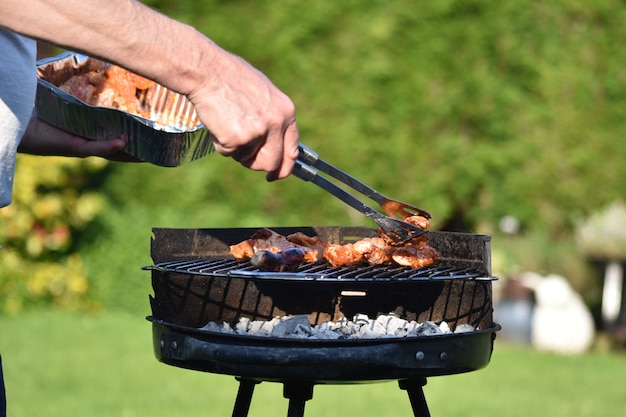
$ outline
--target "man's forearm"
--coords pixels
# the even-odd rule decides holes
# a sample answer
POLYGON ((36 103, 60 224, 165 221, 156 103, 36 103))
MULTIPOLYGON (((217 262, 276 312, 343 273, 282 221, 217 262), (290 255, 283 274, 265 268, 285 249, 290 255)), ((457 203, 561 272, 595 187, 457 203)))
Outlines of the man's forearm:
POLYGON ((0 5, 0 25, 14 31, 36 39, 42 39, 67 49, 82 52, 89 51, 90 55, 105 59, 152 79, 182 94, 188 94, 202 75, 189 72, 195 67, 199 72, 201 68, 208 69, 214 53, 220 49, 193 28, 175 21, 134 0, 1 0, 0 5), (184 45, 195 45, 185 49, 184 45))

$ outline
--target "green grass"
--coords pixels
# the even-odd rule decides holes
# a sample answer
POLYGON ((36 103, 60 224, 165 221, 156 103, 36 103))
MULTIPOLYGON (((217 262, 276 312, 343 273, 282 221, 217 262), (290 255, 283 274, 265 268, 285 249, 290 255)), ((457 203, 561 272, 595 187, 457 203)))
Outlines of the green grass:
MULTIPOLYGON (((0 351, 3 357, 10 417, 35 416, 123 416, 190 416, 231 416, 238 383, 233 377, 184 370, 157 363, 152 351, 151 326, 142 316, 110 312, 97 317, 50 311, 0 317, 0 351)), ((432 416, 528 416, 545 417, 574 416, 613 417, 623 416, 626 409, 626 354, 595 352, 579 357, 568 357, 535 352, 529 349, 506 346, 497 342, 490 366, 480 371, 454 376, 430 378, 424 390, 432 416)), ((395 382, 359 385, 328 385, 315 387, 313 399, 306 404, 306 417, 357 416, 412 416, 406 392, 400 390, 395 382)), ((287 414, 287 401, 282 396, 282 385, 266 382, 256 386, 249 417, 279 416, 287 414)))

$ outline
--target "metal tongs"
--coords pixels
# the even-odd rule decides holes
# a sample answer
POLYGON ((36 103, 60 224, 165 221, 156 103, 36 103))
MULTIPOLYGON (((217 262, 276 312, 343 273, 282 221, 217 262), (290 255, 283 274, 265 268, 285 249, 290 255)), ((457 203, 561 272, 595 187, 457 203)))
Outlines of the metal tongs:
POLYGON ((408 204, 395 200, 390 199, 343 171, 319 158, 318 154, 304 145, 299 144, 299 155, 293 168, 292 174, 306 181, 312 182, 376 222, 384 234, 396 244, 400 244, 411 240, 427 232, 416 226, 400 220, 413 215, 420 215, 429 219, 432 218, 428 212, 408 204), (318 170, 345 184, 379 204, 387 216, 383 214, 364 203, 328 179, 318 174, 318 170))

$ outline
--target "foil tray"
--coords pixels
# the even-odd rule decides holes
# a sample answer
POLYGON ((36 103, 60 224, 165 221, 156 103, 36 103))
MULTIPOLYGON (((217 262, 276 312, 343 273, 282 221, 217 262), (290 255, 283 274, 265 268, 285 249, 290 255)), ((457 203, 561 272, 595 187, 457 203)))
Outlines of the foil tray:
POLYGON ((65 92, 58 87, 73 76, 97 69, 105 69, 112 64, 69 51, 56 56, 37 61, 38 82, 35 106, 41 119, 54 126, 71 133, 93 140, 105 140, 113 138, 125 138, 128 142, 123 151, 141 160, 160 166, 173 167, 185 164, 208 155, 214 151, 210 133, 199 121, 192 105, 185 97, 156 84, 147 91, 143 100, 147 109, 150 113, 150 118, 111 108, 92 106, 65 92))

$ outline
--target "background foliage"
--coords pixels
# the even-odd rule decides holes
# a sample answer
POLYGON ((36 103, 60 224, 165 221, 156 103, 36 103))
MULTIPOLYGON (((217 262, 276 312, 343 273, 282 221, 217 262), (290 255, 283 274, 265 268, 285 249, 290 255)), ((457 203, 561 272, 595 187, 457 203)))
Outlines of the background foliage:
POLYGON ((101 210, 105 203, 105 198, 92 189, 99 172, 106 167, 106 161, 94 158, 86 159, 20 157, 19 170, 14 186, 19 191, 14 194, 13 204, 0 211, 1 228, 0 237, 3 247, 0 251, 0 296, 2 310, 9 312, 19 311, 25 306, 44 302, 63 307, 84 308, 88 306, 87 295, 89 288, 89 281, 80 256, 76 251, 75 238, 101 210))
MULTIPOLYGON (((296 102, 301 140, 326 159, 392 197, 413 203, 433 213, 433 229, 454 229, 493 234, 495 272, 505 277, 523 269, 566 274, 592 303, 597 301, 597 286, 576 248, 573 237, 574 226, 591 213, 626 195, 626 140, 626 49, 625 4, 619 0, 545 2, 514 0, 498 3, 478 0, 333 2, 178 0, 153 0, 146 3, 195 26, 225 48, 246 58, 268 76, 296 102), (500 235, 498 223, 506 215, 520 220, 520 232, 513 236, 500 235)), ((18 173, 36 184, 34 194, 18 184, 14 208, 2 211, 2 263, 6 269, 10 257, 16 258, 11 279, 1 270, 2 307, 6 312, 17 307, 7 298, 35 276, 29 268, 43 261, 75 262, 86 283, 78 299, 97 301, 111 307, 146 311, 150 277, 138 269, 149 263, 149 243, 151 227, 223 227, 349 224, 370 224, 366 219, 309 184, 290 178, 277 183, 265 184, 263 174, 244 170, 231 160, 215 155, 179 168, 168 169, 142 164, 109 164, 103 172, 90 171, 91 162, 48 162, 19 158, 18 173), (27 221, 14 240, 7 232, 35 202, 48 201, 50 170, 25 170, 29 163, 52 164, 54 170, 67 171, 72 165, 70 178, 85 178, 78 183, 53 179, 63 209, 45 217, 61 223, 71 240, 36 257, 27 249, 42 220, 27 221), (99 215, 75 223, 76 199, 93 199, 92 186, 97 186, 99 215)), ((21 299, 56 300, 50 290, 44 295, 20 295, 21 299)), ((64 273, 62 280, 67 288, 71 273, 64 273)))

